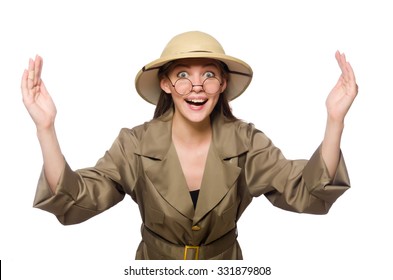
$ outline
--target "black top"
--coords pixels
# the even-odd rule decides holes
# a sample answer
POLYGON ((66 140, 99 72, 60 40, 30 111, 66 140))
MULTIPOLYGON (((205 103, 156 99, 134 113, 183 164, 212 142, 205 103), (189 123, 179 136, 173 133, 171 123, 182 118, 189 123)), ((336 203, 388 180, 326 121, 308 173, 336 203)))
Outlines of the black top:
POLYGON ((194 205, 194 209, 195 209, 197 202, 199 194, 199 190, 193 190, 195 191, 190 191, 190 194, 194 205))

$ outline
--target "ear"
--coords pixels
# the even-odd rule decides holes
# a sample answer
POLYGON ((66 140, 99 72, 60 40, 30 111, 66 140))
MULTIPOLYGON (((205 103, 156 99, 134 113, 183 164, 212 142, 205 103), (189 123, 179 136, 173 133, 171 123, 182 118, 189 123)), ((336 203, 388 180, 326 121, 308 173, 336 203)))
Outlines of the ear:
POLYGON ((172 86, 170 82, 167 78, 162 78, 160 81, 160 86, 163 91, 168 94, 171 94, 171 88, 172 86))
POLYGON ((223 81, 221 87, 221 93, 224 92, 227 86, 227 79, 223 79, 223 81))

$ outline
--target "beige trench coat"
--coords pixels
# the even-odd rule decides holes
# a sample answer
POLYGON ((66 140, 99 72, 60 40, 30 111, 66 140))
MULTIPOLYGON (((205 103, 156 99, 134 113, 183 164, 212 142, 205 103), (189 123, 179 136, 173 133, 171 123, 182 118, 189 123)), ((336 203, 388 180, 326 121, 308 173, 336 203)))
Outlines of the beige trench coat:
POLYGON ((242 213, 254 197, 265 195, 273 205, 290 211, 320 214, 325 214, 337 198, 349 188, 349 180, 344 161, 341 156, 336 175, 332 179, 328 174, 319 147, 310 160, 287 160, 265 135, 251 125, 241 121, 227 122, 222 116, 218 116, 212 121, 213 139, 208 155, 197 205, 195 211, 171 137, 172 111, 159 118, 132 129, 122 129, 112 146, 98 162, 95 167, 73 171, 66 165, 57 187, 56 194, 52 193, 42 172, 38 185, 33 206, 53 213, 62 224, 73 224, 82 222, 119 203, 127 193, 138 204, 142 220, 142 239, 136 254, 136 259, 177 259, 188 258, 211 259, 242 259, 241 249, 236 239, 236 224, 242 213))

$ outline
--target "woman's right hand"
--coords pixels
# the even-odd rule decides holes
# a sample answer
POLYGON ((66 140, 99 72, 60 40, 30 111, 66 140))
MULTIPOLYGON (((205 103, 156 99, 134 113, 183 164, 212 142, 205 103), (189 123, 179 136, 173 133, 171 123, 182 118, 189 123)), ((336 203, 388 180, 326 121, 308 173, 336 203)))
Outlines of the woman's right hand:
POLYGON ((37 55, 35 60, 31 59, 29 61, 28 70, 24 70, 21 83, 21 89, 23 98, 23 102, 30 115, 34 122, 38 130, 44 130, 48 129, 53 128, 57 110, 55 105, 44 84, 41 78, 42 69, 43 61, 41 57, 37 55))

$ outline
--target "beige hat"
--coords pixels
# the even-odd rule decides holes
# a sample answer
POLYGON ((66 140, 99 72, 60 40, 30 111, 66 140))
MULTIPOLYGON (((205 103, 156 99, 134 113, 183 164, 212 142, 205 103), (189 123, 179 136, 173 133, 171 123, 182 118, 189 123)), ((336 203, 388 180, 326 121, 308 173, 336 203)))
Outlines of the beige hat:
POLYGON ((246 90, 252 79, 253 72, 250 66, 242 60, 226 55, 222 46, 217 40, 208 34, 197 31, 193 31, 180 34, 172 38, 166 46, 162 53, 160 58, 144 66, 136 75, 135 82, 136 89, 141 97, 150 103, 157 104, 161 92, 160 83, 158 77, 158 72, 161 66, 173 60, 188 58, 209 58, 218 60, 226 64, 229 70, 229 82, 227 86, 226 93, 229 100, 233 100, 246 90))

